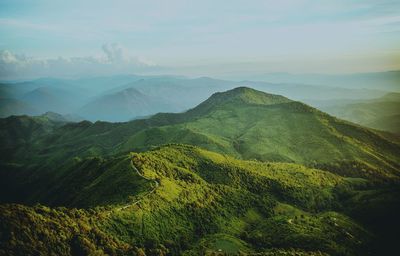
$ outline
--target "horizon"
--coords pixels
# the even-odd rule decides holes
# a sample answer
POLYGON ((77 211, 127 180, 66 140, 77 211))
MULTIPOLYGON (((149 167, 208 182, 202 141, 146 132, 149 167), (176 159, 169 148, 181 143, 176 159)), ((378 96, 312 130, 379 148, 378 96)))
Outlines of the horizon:
MULTIPOLYGON (((277 84, 281 83, 283 84, 292 82, 277 82, 275 81, 271 82, 267 80, 263 79, 252 78, 251 79, 252 75, 245 75, 239 76, 243 78, 237 78, 233 76, 217 76, 197 75, 183 75, 163 73, 155 74, 127 73, 118 73, 114 74, 99 74, 77 75, 55 76, 42 76, 21 78, 11 79, 0 79, 0 83, 20 83, 45 79, 74 80, 84 79, 105 78, 117 77, 130 76, 142 76, 147 79, 162 77, 165 77, 181 79, 199 79, 206 78, 218 80, 223 80, 233 82, 244 82, 248 81, 255 82, 264 82, 273 84, 277 84)), ((256 74, 256 76, 272 76, 277 75, 300 76, 306 76, 339 77, 354 76, 361 75, 382 74, 399 73, 400 69, 398 70, 389 70, 369 72, 333 73, 316 73, 308 72, 310 73, 282 72, 268 72, 264 73, 256 74)), ((326 86, 326 84, 317 84, 320 86, 326 86)), ((400 73, 398 76, 400 80, 400 73)), ((301 81, 299 84, 303 84, 301 81)), ((313 83, 309 84, 313 86, 313 83)))
POLYGON ((380 72, 400 69, 400 3, 393 1, 326 1, 322 2, 309 0, 289 2, 262 1, 249 3, 235 1, 227 5, 210 1, 198 3, 181 1, 154 1, 143 3, 139 1, 123 1, 117 6, 105 1, 93 1, 60 3, 45 0, 41 1, 1 1, 0 6, 0 79, 29 79, 43 77, 66 77, 88 75, 105 76, 123 73, 147 75, 160 75, 207 76, 220 78, 239 77, 249 77, 267 73, 306 73, 331 74, 380 72))

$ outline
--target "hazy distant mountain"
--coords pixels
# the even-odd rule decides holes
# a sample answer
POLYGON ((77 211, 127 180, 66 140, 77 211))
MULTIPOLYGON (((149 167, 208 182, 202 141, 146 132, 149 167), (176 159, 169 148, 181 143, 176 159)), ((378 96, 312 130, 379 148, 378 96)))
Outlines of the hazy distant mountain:
POLYGON ((208 98, 210 94, 219 91, 234 88, 238 84, 235 82, 204 77, 195 79, 181 78, 160 78, 142 79, 138 81, 124 85, 120 88, 115 89, 128 88, 135 88, 149 96, 157 98, 171 105, 174 105, 177 110, 182 111, 193 107, 208 98))
POLYGON ((68 115, 63 115, 53 112, 47 112, 39 116, 41 118, 45 118, 51 121, 56 122, 66 123, 69 122, 77 122, 85 120, 81 117, 76 115, 66 114, 68 115))
MULTIPOLYGON (((347 88, 364 88, 380 90, 395 91, 400 91, 400 71, 389 71, 387 72, 364 73, 348 74, 301 74, 279 73, 270 73, 257 75, 257 74, 246 77, 246 79, 260 81, 264 81, 274 83, 287 83, 306 84, 324 86, 329 86, 347 88)), ((244 77, 236 77, 240 79, 244 77)))
POLYGON ((362 101, 358 100, 354 102, 349 102, 346 104, 320 105, 319 108, 333 115, 368 127, 387 131, 396 133, 400 133, 400 93, 389 93, 382 97, 370 100, 366 100, 362 101))
POLYGON ((129 88, 116 93, 114 93, 102 96, 90 102, 81 108, 78 112, 80 115, 90 120, 125 121, 141 116, 147 116, 158 112, 175 111, 174 107, 156 98, 153 98, 146 95, 133 88, 129 88))
POLYGON ((75 112, 76 108, 82 103, 82 97, 79 92, 75 92, 70 89, 68 91, 62 89, 51 87, 40 87, 36 89, 25 94, 19 99, 30 104, 40 111, 42 113, 49 111, 65 114, 75 112))
POLYGON ((385 95, 388 92, 383 90, 367 89, 354 89, 343 87, 338 87, 320 86, 304 84, 283 84, 285 83, 275 84, 263 82, 244 81, 239 83, 244 86, 249 86, 256 89, 271 93, 283 95, 290 98, 298 100, 306 101, 306 102, 314 100, 343 100, 352 99, 350 100, 359 99, 370 99, 385 95))
POLYGON ((0 106, 0 112, 4 116, 15 114, 40 114, 49 111, 65 114, 74 114, 81 115, 90 120, 121 121, 127 121, 139 116, 146 116, 162 112, 181 112, 193 107, 205 100, 212 94, 218 91, 228 90, 240 86, 248 86, 268 93, 279 94, 297 100, 301 100, 316 106, 315 102, 358 100, 372 99, 387 94, 384 90, 348 88, 310 85, 297 83, 283 84, 265 82, 243 81, 239 82, 202 77, 193 79, 181 77, 165 76, 150 76, 120 75, 118 76, 82 78, 76 79, 67 79, 45 78, 17 83, 0 84, 0 98, 9 100, 3 102, 0 106), (138 95, 134 90, 126 91, 128 89, 135 89, 144 95, 138 95), (107 103, 112 105, 106 107, 107 103))
POLYGON ((7 98, 0 98, 0 117, 6 117, 12 115, 36 115, 40 113, 40 111, 34 106, 26 102, 17 99, 7 98))
POLYGON ((72 114, 95 97, 103 92, 108 90, 136 80, 142 77, 131 75, 120 75, 122 76, 101 77, 74 79, 43 78, 30 81, 11 83, 6 83, 0 84, 0 98, 2 102, 0 106, 0 113, 4 116, 15 114, 23 114, 36 115, 50 111, 67 114, 68 113, 72 114))

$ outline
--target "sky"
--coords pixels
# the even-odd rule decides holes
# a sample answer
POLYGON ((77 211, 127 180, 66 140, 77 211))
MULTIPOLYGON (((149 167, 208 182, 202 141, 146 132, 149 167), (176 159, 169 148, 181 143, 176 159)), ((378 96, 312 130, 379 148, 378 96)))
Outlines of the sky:
POLYGON ((255 74, 277 72, 304 73, 340 73, 373 72, 400 69, 400 1, 374 0, 299 0, 227 1, 217 0, 185 1, 181 0, 115 1, 90 0, 82 1, 34 0, 30 1, 14 0, 0 0, 0 79, 15 79, 29 77, 103 75, 122 73, 151 74, 170 74, 194 76, 216 76, 227 77, 231 74, 255 74))

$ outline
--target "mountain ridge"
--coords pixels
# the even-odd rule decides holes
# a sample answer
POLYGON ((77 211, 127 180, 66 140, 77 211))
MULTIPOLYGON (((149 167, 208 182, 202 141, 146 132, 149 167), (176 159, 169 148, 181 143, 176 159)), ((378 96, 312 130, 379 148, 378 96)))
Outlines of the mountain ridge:
POLYGON ((149 118, 122 123, 111 123, 103 122, 70 124, 38 137, 36 143, 29 145, 29 149, 12 151, 15 156, 34 157, 37 152, 46 152, 43 148, 48 148, 51 141, 51 150, 59 154, 46 153, 45 155, 53 155, 54 160, 61 158, 65 155, 71 156, 76 155, 90 156, 94 154, 108 155, 120 152, 143 151, 162 144, 177 143, 196 145, 209 150, 232 155, 238 158, 278 162, 292 162, 326 168, 336 172, 357 177, 393 178, 398 176, 399 167, 396 163, 399 157, 400 146, 389 141, 376 132, 338 119, 300 102, 292 101, 284 97, 264 93, 253 89, 241 88, 214 95, 196 107, 183 113, 160 113, 149 118), (352 162, 357 168, 352 171, 350 167, 352 162), (29 150, 23 155, 23 150, 29 150))
POLYGON ((65 123, 58 114, 50 113, 37 117, 15 116, 0 120, 0 142, 5 146, 0 150, 0 229, 10 230, 9 236, 0 238, 0 254, 11 254, 16 251, 61 254, 159 255, 169 253, 173 255, 195 255, 225 252, 230 254, 307 255, 354 256, 372 252, 378 255, 394 250, 396 233, 398 229, 399 165, 400 145, 383 138, 378 132, 336 118, 300 102, 248 88, 238 88, 215 94, 193 109, 182 113, 155 115, 149 118, 120 123, 82 121, 77 123, 65 123), (30 206, 39 203, 51 206, 30 206), (133 171, 130 162, 139 172, 133 171))

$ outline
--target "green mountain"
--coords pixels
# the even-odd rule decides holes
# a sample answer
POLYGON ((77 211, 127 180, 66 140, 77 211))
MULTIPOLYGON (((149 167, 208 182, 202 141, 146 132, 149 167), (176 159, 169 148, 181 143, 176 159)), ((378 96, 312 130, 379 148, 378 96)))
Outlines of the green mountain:
MULTIPOLYGON (((35 163, 40 159, 46 160, 51 166, 70 158, 113 154, 132 151, 142 151, 167 143, 181 143, 195 145, 217 152, 229 154, 238 158, 278 162, 293 162, 326 169, 342 175, 357 177, 369 177, 375 179, 387 179, 398 178, 400 149, 399 145, 386 139, 379 133, 335 118, 302 103, 293 101, 281 96, 268 94, 244 87, 240 87, 226 92, 213 94, 209 99, 187 112, 176 114, 158 114, 148 119, 138 120, 125 123, 89 122, 72 123, 59 127, 50 133, 38 134, 31 143, 22 147, 16 144, 14 148, 7 148, 7 159, 13 161, 35 163)), ((0 133, 2 141, 11 136, 7 130, 0 133)))
POLYGON ((364 179, 345 178, 328 172, 295 164, 237 160, 228 156, 185 145, 168 145, 142 153, 134 153, 103 159, 88 159, 78 160, 64 171, 60 171, 57 182, 48 185, 49 198, 58 196, 60 205, 92 207, 87 209, 51 208, 39 205, 33 207, 10 204, 2 204, 0 214, 0 230, 4 233, 0 238, 0 254, 12 254, 103 255, 216 255, 244 253, 258 255, 361 255, 385 253, 394 248, 384 243, 388 242, 399 222, 389 214, 398 212, 398 190, 378 187, 364 179), (383 237, 370 222, 378 217, 378 227, 390 227, 383 237), (104 207, 91 208, 96 205, 108 205, 104 207), (376 204, 390 208, 377 208, 376 204))
POLYGON ((365 124, 368 128, 369 127, 380 130, 387 131, 400 135, 400 114, 396 114, 392 115, 385 115, 381 117, 374 118, 374 119, 365 124))
POLYGON ((145 119, 122 123, 94 122, 84 121, 73 124, 62 116, 52 113, 34 117, 16 116, 0 119, 0 222, 0 254, 113 255, 233 255, 240 253, 258 255, 383 255, 392 253, 396 245, 396 233, 400 225, 398 220, 400 191, 398 190, 400 146, 375 131, 340 120, 302 103, 277 95, 267 94, 244 86, 224 92, 214 94, 196 107, 185 112, 176 114, 161 113, 145 119))
POLYGON ((333 115, 362 125, 368 127, 398 134, 400 134, 400 126, 398 125, 400 122, 400 93, 388 93, 382 97, 370 100, 360 101, 353 103, 334 105, 324 107, 320 108, 333 115))
MULTIPOLYGON (((317 101, 333 101, 370 99, 382 96, 388 92, 381 87, 384 77, 383 76, 373 82, 380 87, 373 86, 369 89, 361 88, 349 88, 347 82, 327 87, 325 83, 309 84, 299 81, 271 83, 274 79, 268 82, 261 82, 257 79, 255 80, 233 81, 216 79, 207 77, 191 78, 172 76, 156 76, 116 75, 118 76, 88 77, 74 79, 42 78, 34 80, 21 82, 0 82, 0 117, 6 117, 12 115, 37 115, 50 111, 65 114, 81 115, 88 120, 100 120, 116 122, 127 121, 136 118, 155 114, 161 110, 165 112, 181 112, 192 108, 207 99, 212 93, 229 90, 241 86, 251 87, 266 92, 282 95, 292 99, 313 103, 317 101), (141 95, 133 91, 138 90, 141 95), (345 83, 346 88, 342 88, 345 83)), ((388 91, 398 91, 394 89, 388 91)))

